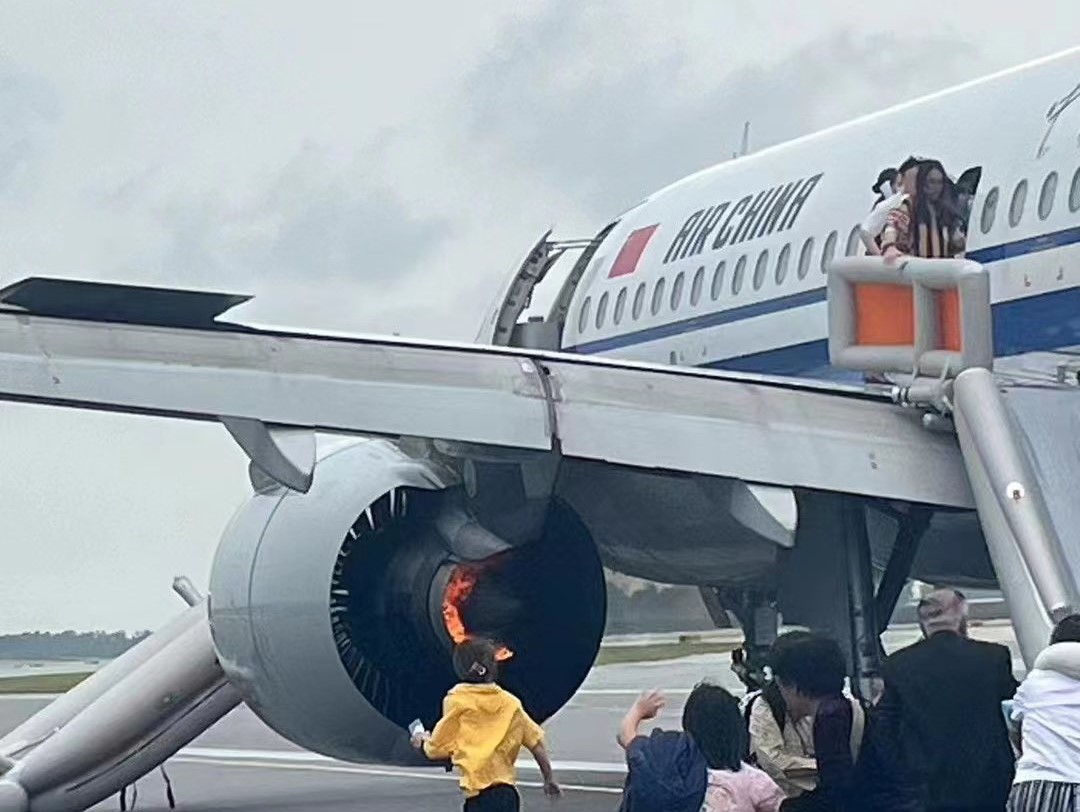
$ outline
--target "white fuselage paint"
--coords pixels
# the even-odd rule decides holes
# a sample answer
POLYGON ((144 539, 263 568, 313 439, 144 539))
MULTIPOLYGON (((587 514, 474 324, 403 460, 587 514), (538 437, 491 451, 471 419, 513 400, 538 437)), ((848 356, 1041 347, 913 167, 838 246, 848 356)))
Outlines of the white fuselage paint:
POLYGON ((562 341, 564 350, 655 362, 793 374, 825 374, 824 341, 827 335, 824 268, 831 256, 865 250, 852 233, 875 202, 871 186, 882 168, 899 165, 908 155, 938 158, 954 178, 970 167, 983 168, 969 223, 968 255, 990 268, 995 309, 995 351, 999 357, 1080 345, 1080 183, 1080 101, 1073 103, 1080 80, 1080 48, 704 170, 655 193, 624 215, 598 249, 574 295, 562 341), (755 238, 734 241, 741 217, 732 217, 726 246, 712 248, 729 211, 745 197, 821 175, 799 211, 789 201, 770 234, 766 214, 746 228, 755 238), (710 209, 728 202, 729 207, 697 253, 663 261, 695 212, 702 212, 697 225, 706 224, 710 209), (617 255, 633 232, 656 225, 654 232, 632 273, 610 277, 617 255), (787 256, 786 273, 777 281, 780 255, 787 256), (740 262, 744 265, 740 286, 732 281, 740 262), (640 294, 644 306, 635 314, 634 301, 640 294), (695 277, 703 280, 695 297, 695 277), (718 267, 723 278, 713 286, 718 267), (799 264, 805 247, 808 261, 799 264))

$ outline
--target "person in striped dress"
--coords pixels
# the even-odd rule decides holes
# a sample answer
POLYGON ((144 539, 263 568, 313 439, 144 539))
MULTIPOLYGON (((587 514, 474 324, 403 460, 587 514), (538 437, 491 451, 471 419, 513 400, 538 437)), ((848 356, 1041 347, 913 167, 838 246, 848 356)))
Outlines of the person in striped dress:
POLYGON ((1059 622, 1052 633, 1051 645, 1037 657, 1034 667, 1018 690, 1012 709, 1012 720, 1019 724, 1021 754, 1012 791, 1008 803, 1008 812, 1075 812, 1080 809, 1080 615, 1072 615, 1059 622))
POLYGON ((930 258, 954 258, 963 256, 966 249, 966 228, 957 203, 954 185, 939 161, 926 159, 902 173, 902 183, 910 196, 890 212, 881 239, 882 254, 888 259, 894 260, 902 255, 930 258))

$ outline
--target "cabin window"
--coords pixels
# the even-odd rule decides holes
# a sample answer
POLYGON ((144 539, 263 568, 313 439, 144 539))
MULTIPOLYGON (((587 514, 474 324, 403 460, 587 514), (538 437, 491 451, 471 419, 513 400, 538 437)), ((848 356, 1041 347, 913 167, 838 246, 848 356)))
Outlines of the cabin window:
POLYGON ((808 274, 811 263, 814 246, 814 239, 811 237, 805 241, 801 251, 797 271, 798 280, 804 279, 808 274))
POLYGON ((856 256, 859 254, 862 243, 862 233, 860 225, 855 225, 849 235, 846 246, 845 255, 851 257, 856 256))
POLYGON ((726 261, 720 261, 717 265, 711 283, 711 299, 714 301, 719 300, 722 290, 726 268, 726 261))
POLYGON ((616 326, 620 324, 623 319, 628 295, 628 288, 622 287, 617 296, 613 316, 613 321, 616 326))
POLYGON ((1071 185, 1069 203, 1070 212, 1074 213, 1080 210, 1080 169, 1077 169, 1073 177, 1071 185))
POLYGON ((970 230, 971 216, 976 195, 981 184, 982 166, 976 166, 966 169, 955 182, 956 204, 966 231, 970 230))
POLYGON ((820 266, 822 274, 827 273, 829 263, 834 259, 838 237, 838 233, 834 231, 829 234, 826 240, 821 259, 820 266))
POLYGON ((743 283, 747 261, 746 255, 742 255, 738 260, 732 276, 731 287, 732 294, 736 296, 740 293, 743 283))
POLYGON ((778 257, 775 273, 775 280, 777 285, 781 285, 784 281, 786 277, 790 260, 791 248, 791 244, 787 243, 782 248, 778 257))
POLYGON ((993 227, 996 217, 996 212, 1000 196, 1000 192, 999 188, 995 186, 989 192, 983 206, 980 225, 983 234, 988 234, 993 227))
POLYGON ((1026 198, 1028 187, 1028 183, 1026 179, 1020 181, 1015 188, 1010 206, 1009 215, 1009 220, 1010 226, 1014 228, 1018 226, 1022 218, 1026 202, 1026 198))
POLYGON ((609 296, 608 292, 604 292, 599 300, 596 315, 596 319, 595 323, 598 330, 603 327, 606 319, 607 312, 609 301, 609 296))
POLYGON ((676 311, 681 303, 682 296, 685 283, 685 273, 679 272, 674 281, 671 296, 670 303, 672 311, 676 311))
POLYGON ((767 273, 769 258, 769 254, 768 250, 763 250, 759 256, 756 265, 753 280, 753 284, 754 290, 760 290, 764 283, 767 273))
POLYGON ((632 307, 632 319, 636 321, 641 315, 643 310, 646 293, 646 285, 643 281, 638 287, 635 293, 634 301, 632 307))
POLYGON ((651 314, 655 316, 659 313, 663 301, 666 284, 665 278, 660 278, 656 283, 653 292, 651 304, 651 314))
POLYGON ((703 289, 705 274, 705 266, 700 266, 694 276, 692 283, 690 297, 690 306, 695 307, 699 304, 703 289))
POLYGON ((1052 171, 1047 176, 1041 188, 1038 206, 1038 213, 1041 220, 1046 220, 1052 212, 1058 183, 1058 172, 1052 171))
POLYGON ((581 307, 579 314, 578 330, 579 334, 583 334, 587 329, 591 307, 591 297, 587 296, 581 307))

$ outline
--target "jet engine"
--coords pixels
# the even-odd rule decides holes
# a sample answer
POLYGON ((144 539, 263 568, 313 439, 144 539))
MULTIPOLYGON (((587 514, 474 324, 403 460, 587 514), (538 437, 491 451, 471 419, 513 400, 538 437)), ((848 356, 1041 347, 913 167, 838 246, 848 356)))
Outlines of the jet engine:
POLYGON ((595 659, 605 623, 606 596, 601 562, 585 525, 567 505, 553 498, 534 538, 508 540, 496 536, 475 520, 453 472, 433 460, 408 456, 394 443, 373 439, 339 447, 319 460, 312 488, 305 495, 267 483, 239 510, 224 533, 212 570, 210 618, 215 647, 225 672, 253 710, 273 729, 302 747, 340 759, 409 764, 418 760, 407 741, 406 726, 417 717, 429 727, 439 718, 443 696, 455 682, 450 656, 454 641, 473 634, 493 638, 503 649, 500 682, 519 696, 528 712, 540 721, 548 718, 573 696, 595 659))

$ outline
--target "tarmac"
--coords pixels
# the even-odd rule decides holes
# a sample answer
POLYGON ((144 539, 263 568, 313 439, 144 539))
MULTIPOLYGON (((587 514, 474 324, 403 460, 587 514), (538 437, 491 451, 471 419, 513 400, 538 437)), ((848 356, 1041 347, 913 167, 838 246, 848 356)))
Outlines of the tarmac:
MULTIPOLYGON (((362 811, 407 812, 453 810, 462 808, 455 777, 440 769, 402 769, 377 765, 347 764, 303 751, 266 727, 248 708, 241 706, 167 763, 179 810, 275 812, 279 810, 326 812, 362 811)), ((670 700, 658 724, 677 728, 683 702, 695 684, 705 679, 738 690, 739 686, 729 667, 730 655, 710 654, 663 662, 604 666, 595 668, 573 700, 545 725, 555 768, 566 794, 554 805, 542 796, 535 767, 523 760, 518 773, 524 809, 612 810, 617 807, 624 774, 621 753, 614 739, 619 720, 642 689, 659 688, 670 700)), ((0 733, 6 732, 49 702, 48 697, 0 696, 0 733)), ((146 812, 169 809, 160 772, 138 782, 134 809, 146 812)), ((973 636, 1008 644, 1014 650, 1014 661, 1022 672, 1010 627, 998 624, 973 629, 973 636)), ((914 642, 919 635, 912 628, 889 632, 885 642, 890 650, 914 642)), ((118 810, 116 797, 98 805, 94 810, 118 810)))

